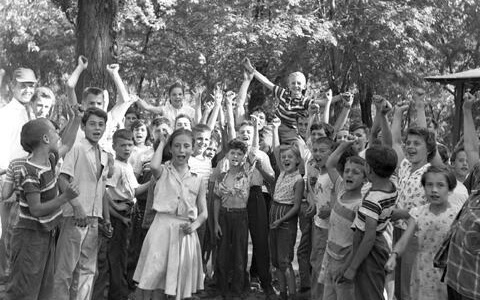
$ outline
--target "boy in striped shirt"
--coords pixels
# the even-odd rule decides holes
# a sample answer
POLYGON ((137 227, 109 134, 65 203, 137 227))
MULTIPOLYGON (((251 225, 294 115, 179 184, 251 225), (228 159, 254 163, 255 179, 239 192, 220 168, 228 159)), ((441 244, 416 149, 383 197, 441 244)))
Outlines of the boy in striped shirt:
POLYGON ((286 89, 276 85, 263 75, 253 68, 248 58, 245 58, 244 63, 244 67, 249 73, 253 73, 254 77, 270 90, 273 91, 274 96, 278 100, 278 104, 276 108, 276 114, 280 119, 282 123, 279 129, 280 142, 283 144, 289 144, 293 142, 297 142, 304 143, 299 136, 297 131, 296 118, 298 114, 306 111, 313 100, 308 98, 304 95, 306 88, 306 78, 304 74, 300 72, 294 72, 288 75, 288 88, 286 89))
POLYGON ((59 196, 56 179, 55 168, 61 153, 59 153, 60 138, 52 123, 46 119, 42 118, 27 122, 22 128, 21 135, 21 145, 30 155, 25 161, 20 191, 20 210, 18 222, 13 230, 11 272, 7 286, 6 299, 50 299, 53 295, 53 279, 55 244, 55 230, 62 216, 62 205, 77 197, 79 193, 78 188, 74 183, 70 183, 64 193, 59 196))
POLYGON ((395 170, 398 159, 396 153, 392 148, 383 146, 374 146, 366 150, 366 170, 367 176, 372 185, 370 189, 366 194, 358 211, 352 227, 355 231, 354 235, 352 259, 345 271, 340 273, 336 280, 337 284, 344 282, 353 282, 355 286, 355 299, 360 300, 364 299, 369 300, 384 299, 383 295, 386 273, 384 266, 389 256, 390 249, 383 233, 388 225, 398 194, 394 184, 389 179, 395 170))

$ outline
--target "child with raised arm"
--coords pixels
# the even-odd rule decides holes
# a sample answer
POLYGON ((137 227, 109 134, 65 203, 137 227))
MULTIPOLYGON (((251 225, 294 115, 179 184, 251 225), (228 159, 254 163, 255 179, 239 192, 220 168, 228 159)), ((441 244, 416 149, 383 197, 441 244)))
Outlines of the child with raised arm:
POLYGON ((329 220, 329 228, 327 244, 323 262, 324 276, 323 275, 324 289, 323 300, 332 300, 355 299, 354 286, 353 282, 344 282, 340 283, 335 280, 338 272, 344 271, 349 262, 348 260, 353 250, 353 237, 354 233, 351 227, 362 201, 362 187, 367 181, 365 169, 365 160, 357 156, 353 156, 347 157, 346 162, 340 175, 337 165, 347 149, 355 142, 354 138, 349 136, 346 141, 342 142, 327 160, 326 166, 329 177, 334 184, 334 201, 329 220))
MULTIPOLYGON (((127 90, 119 74, 119 70, 120 68, 118 64, 111 64, 106 66, 107 73, 112 77, 118 92, 119 97, 114 106, 108 113, 108 122, 106 125, 105 133, 100 142, 100 146, 109 153, 113 154, 114 152, 112 148, 112 136, 117 128, 122 128, 124 124, 123 120, 128 109, 132 103, 138 100, 137 98, 130 98, 127 90)), ((88 87, 83 90, 81 103, 84 109, 87 109, 93 107, 99 108, 106 112, 107 110, 109 101, 107 92, 97 87, 88 87)), ((81 74, 88 66, 88 59, 83 56, 79 56, 77 66, 67 81, 66 85, 69 102, 72 105, 77 103, 75 88, 81 74)), ((84 137, 84 136, 80 130, 76 139, 79 140, 84 137)))
POLYGON ((108 179, 106 184, 107 188, 105 197, 108 198, 110 209, 110 218, 113 229, 113 236, 106 243, 106 257, 99 258, 98 265, 98 273, 95 285, 94 299, 101 299, 105 297, 105 288, 109 299, 127 300, 130 293, 127 281, 127 248, 131 230, 131 218, 135 197, 145 192, 149 186, 149 182, 139 185, 136 178, 132 166, 127 162, 133 147, 133 135, 131 131, 126 129, 118 129, 113 136, 113 148, 115 151, 115 158, 112 177, 108 179))
POLYGON ((105 223, 110 224, 109 208, 108 203, 104 203, 103 199, 108 171, 108 155, 98 144, 104 133, 108 114, 99 108, 88 108, 82 118, 82 129, 85 133, 85 137, 76 142, 71 151, 68 152, 60 171, 59 182, 60 188, 67 186, 71 181, 78 182, 80 195, 69 204, 63 206, 63 213, 64 219, 60 229, 57 245, 55 273, 54 281, 55 291, 54 299, 89 299, 91 296, 96 267, 98 247, 98 219, 103 218, 105 223))
POLYGON ((51 122, 44 118, 27 122, 22 128, 21 135, 21 144, 30 155, 24 162, 20 190, 20 212, 18 222, 13 230, 12 242, 11 271, 8 281, 6 292, 6 299, 10 300, 23 299, 52 299, 54 292, 53 284, 55 244, 56 229, 62 218, 62 205, 71 201, 78 196, 79 192, 76 183, 69 183, 65 188, 63 194, 59 195, 57 185, 57 177, 55 173, 55 168, 59 158, 59 144, 60 138, 51 122))
POLYGON ((334 143, 329 137, 322 137, 312 141, 312 159, 306 164, 306 175, 305 173, 307 191, 306 195, 309 206, 309 210, 313 209, 316 213, 313 219, 312 232, 312 247, 310 257, 310 263, 312 267, 311 284, 311 299, 321 299, 323 292, 323 284, 319 283, 318 278, 320 274, 323 258, 325 252, 328 235, 329 218, 331 209, 331 195, 334 186, 327 172, 326 163, 334 148, 334 143))
POLYGON ((232 294, 239 297, 243 292, 247 281, 247 275, 246 271, 248 259, 247 255, 248 241, 248 217, 247 206, 249 194, 249 190, 255 166, 255 162, 247 156, 248 148, 247 144, 235 138, 228 143, 228 151, 225 158, 229 161, 229 166, 226 172, 221 172, 216 178, 214 192, 214 230, 218 243, 217 263, 216 268, 218 272, 217 279, 219 288, 223 297, 232 294), (232 271, 232 277, 231 286, 229 286, 230 271, 232 271))
POLYGON ((390 248, 382 232, 386 229, 396 202, 397 192, 394 184, 389 179, 395 170, 397 163, 397 154, 392 148, 383 146, 374 146, 366 150, 366 169, 367 177, 372 185, 363 199, 352 226, 355 231, 353 239, 353 250, 350 261, 344 271, 340 271, 334 280, 338 284, 353 282, 355 287, 355 300, 385 299, 383 295, 384 290, 386 273, 384 266, 389 256, 390 248))
POLYGON ((300 152, 296 145, 291 145, 280 153, 280 167, 281 171, 276 183, 275 188, 272 205, 270 209, 270 231, 269 235, 270 247, 270 255, 272 264, 276 269, 277 278, 279 282, 280 294, 280 299, 295 299, 297 292, 296 293, 295 274, 292 266, 292 262, 294 255, 294 246, 296 241, 297 227, 297 217, 304 191, 304 182, 298 168, 302 160, 300 152))
POLYGON ((156 212, 155 218, 152 223, 143 244, 138 264, 133 278, 138 284, 138 293, 136 299, 150 299, 153 293, 153 299, 162 299, 165 295, 173 296, 177 299, 191 298, 192 294, 203 288, 203 282, 204 278, 200 245, 196 231, 207 218, 208 214, 206 209, 205 188, 200 177, 190 171, 188 164, 189 157, 192 153, 194 141, 191 131, 183 129, 178 129, 173 132, 168 141, 168 145, 173 158, 162 165, 163 148, 167 145, 163 137, 151 161, 151 167, 152 173, 156 180, 153 204, 153 208, 156 212))
POLYGON ((296 115, 301 112, 306 111, 313 99, 307 99, 304 94, 306 87, 306 79, 303 73, 299 72, 294 72, 288 75, 288 90, 275 85, 267 78, 256 70, 255 70, 248 58, 245 58, 243 62, 245 68, 249 73, 253 73, 254 77, 270 90, 274 92, 275 97, 279 102, 276 108, 276 114, 281 120, 282 124, 279 128, 280 142, 285 144, 289 144, 298 140, 296 124, 296 115))
POLYGON ((421 183, 424 188, 428 203, 421 206, 412 208, 409 212, 408 227, 400 239, 395 245, 388 261, 385 266, 387 271, 394 271, 397 260, 406 250, 409 239, 414 238, 418 240, 419 248, 412 269, 412 274, 410 284, 410 294, 412 299, 433 300, 447 300, 447 285, 442 280, 443 269, 434 267, 434 258, 442 243, 448 234, 452 223, 460 208, 449 202, 449 196, 455 188, 457 181, 452 171, 447 166, 430 166, 422 176, 421 183))

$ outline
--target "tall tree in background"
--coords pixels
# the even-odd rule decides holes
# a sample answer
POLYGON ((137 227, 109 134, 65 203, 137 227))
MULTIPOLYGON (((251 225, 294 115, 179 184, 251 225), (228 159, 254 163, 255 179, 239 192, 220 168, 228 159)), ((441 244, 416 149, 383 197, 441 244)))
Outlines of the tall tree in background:
POLYGON ((105 89, 112 85, 106 72, 106 65, 114 62, 118 54, 117 49, 116 34, 114 27, 119 8, 119 0, 78 0, 78 9, 76 27, 76 35, 77 39, 76 46, 76 52, 77 56, 82 55, 86 56, 89 60, 88 70, 82 74, 77 85, 77 94, 79 97, 84 88, 90 86, 100 87, 105 89))

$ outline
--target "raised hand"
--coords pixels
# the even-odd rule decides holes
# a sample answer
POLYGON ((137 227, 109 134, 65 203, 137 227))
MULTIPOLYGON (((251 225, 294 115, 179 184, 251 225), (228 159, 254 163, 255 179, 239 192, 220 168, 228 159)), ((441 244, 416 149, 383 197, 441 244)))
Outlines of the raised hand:
POLYGON ((422 89, 422 88, 419 88, 415 89, 415 90, 413 94, 413 98, 415 101, 419 101, 424 94, 425 96, 425 90, 422 89))
POLYGON ((333 97, 333 93, 331 89, 329 89, 325 94, 328 101, 332 101, 333 97))
POLYGON ((235 92, 231 91, 227 91, 225 98, 225 104, 228 105, 232 105, 233 103, 233 101, 237 95, 235 92))
POLYGON ((342 101, 343 107, 347 108, 351 108, 352 107, 354 98, 354 94, 349 92, 346 92, 341 94, 342 98, 342 101))
POLYGON ((250 61, 246 56, 243 60, 243 65, 245 68, 247 72, 251 73, 255 72, 253 71, 255 70, 250 61))
POLYGON ((243 73, 243 77, 244 81, 252 81, 254 77, 254 75, 253 71, 247 70, 247 68, 245 68, 243 73))
POLYGON ((78 66, 82 68, 83 70, 87 69, 88 65, 88 60, 85 56, 81 55, 78 58, 78 66))
POLYGON ((273 127, 278 129, 281 124, 281 120, 277 117, 275 117, 272 121, 272 125, 273 127))
POLYGON ((395 111, 397 111, 401 113, 403 113, 409 109, 410 105, 411 104, 407 101, 403 101, 398 103, 395 105, 395 111))
MULTIPOLYGON (((465 92, 463 100, 464 98, 463 108, 466 109, 471 109, 476 99, 475 95, 474 95, 469 92, 465 92)), ((475 94, 480 96, 478 92, 475 94)))
POLYGON ((110 64, 106 66, 107 72, 111 74, 118 73, 119 69, 119 64, 110 64))
POLYGON ((308 112, 310 116, 314 116, 313 115, 321 113, 320 112, 320 107, 318 103, 314 102, 313 102, 309 105, 308 110, 308 112))

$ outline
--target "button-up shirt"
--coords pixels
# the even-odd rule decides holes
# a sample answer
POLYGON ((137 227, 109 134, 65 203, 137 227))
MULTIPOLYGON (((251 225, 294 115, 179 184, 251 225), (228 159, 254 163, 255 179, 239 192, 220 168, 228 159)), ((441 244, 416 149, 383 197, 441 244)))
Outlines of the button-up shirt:
POLYGON ((185 114, 193 120, 195 115, 195 109, 187 105, 183 104, 181 108, 178 109, 172 106, 170 102, 167 101, 167 102, 163 108, 163 115, 169 119, 171 123, 172 127, 174 127, 174 123, 177 116, 181 114, 185 114))
POLYGON ((0 140, 2 144, 0 147, 0 168, 5 170, 8 166, 10 161, 14 159, 26 156, 28 153, 24 151, 20 143, 21 132, 22 126, 31 119, 35 118, 32 113, 29 113, 24 105, 14 98, 6 105, 0 109, 0 140))
MULTIPOLYGON (((78 201, 88 216, 98 217, 102 217, 103 209, 103 195, 105 191, 108 168, 108 154, 98 146, 93 146, 85 137, 75 144, 71 150, 66 155, 62 166, 60 172, 70 176, 79 187, 80 195, 73 201, 78 201), (100 151, 101 174, 97 180, 97 174, 96 151, 100 151)), ((68 203, 63 206, 64 216, 73 216, 73 207, 68 203)))

